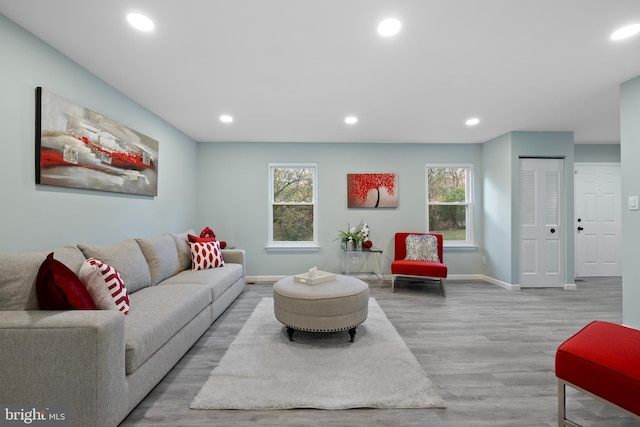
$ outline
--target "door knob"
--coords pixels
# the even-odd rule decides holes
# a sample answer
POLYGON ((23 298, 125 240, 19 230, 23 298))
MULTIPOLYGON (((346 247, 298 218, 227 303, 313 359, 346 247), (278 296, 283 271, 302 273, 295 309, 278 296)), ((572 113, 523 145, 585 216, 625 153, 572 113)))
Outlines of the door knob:
POLYGON ((578 228, 577 226, 577 230, 580 231, 584 230, 584 228, 579 226, 578 228))
POLYGON ((551 228, 550 231, 552 234, 555 233, 556 229, 555 231, 555 228, 551 228))

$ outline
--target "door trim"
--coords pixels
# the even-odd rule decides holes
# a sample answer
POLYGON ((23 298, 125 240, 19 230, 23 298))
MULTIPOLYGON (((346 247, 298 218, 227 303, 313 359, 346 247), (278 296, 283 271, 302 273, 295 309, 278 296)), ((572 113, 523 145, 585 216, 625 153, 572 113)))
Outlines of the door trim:
POLYGON ((546 175, 541 178, 535 178, 533 207, 535 211, 532 216, 524 216, 523 204, 527 202, 520 195, 520 203, 518 221, 519 235, 518 239, 519 251, 519 270, 518 275, 521 288, 563 288, 568 289, 566 281, 566 254, 567 249, 566 222, 566 184, 567 162, 565 157, 550 157, 528 156, 518 158, 518 172, 522 194, 523 164, 527 159, 534 162, 531 170, 536 174, 556 169, 554 168, 546 169, 549 164, 544 161, 552 161, 558 166, 556 203, 549 205, 544 203, 548 200, 547 195, 554 195, 538 186, 538 183, 551 190, 555 188, 545 186, 550 183, 545 180, 546 175), (543 259, 545 247, 557 246, 553 252, 558 257, 543 259), (526 258, 526 250, 525 245, 528 241, 529 252, 534 258, 526 258), (529 260, 528 264, 529 272, 525 271, 525 260, 529 260), (549 212, 553 215, 554 222, 550 222, 549 212), (550 236, 557 232, 557 238, 550 236), (545 210, 549 206, 551 211, 545 210))

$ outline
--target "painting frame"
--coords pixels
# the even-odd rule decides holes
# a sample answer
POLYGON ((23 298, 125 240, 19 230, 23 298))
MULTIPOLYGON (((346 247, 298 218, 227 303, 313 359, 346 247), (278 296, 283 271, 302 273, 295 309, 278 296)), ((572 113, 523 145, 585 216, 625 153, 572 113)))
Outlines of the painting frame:
POLYGON ((397 208, 399 203, 398 190, 398 177, 396 173, 347 173, 347 200, 348 208, 397 208))
POLYGON ((159 141, 43 88, 37 86, 36 91, 35 150, 35 174, 36 184, 47 185, 157 197, 159 141))

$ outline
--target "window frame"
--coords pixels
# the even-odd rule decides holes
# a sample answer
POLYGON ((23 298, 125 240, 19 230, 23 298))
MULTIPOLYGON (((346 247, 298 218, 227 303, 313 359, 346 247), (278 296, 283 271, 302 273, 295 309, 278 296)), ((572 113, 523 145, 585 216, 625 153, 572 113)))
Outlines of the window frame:
POLYGON ((302 250, 307 249, 318 250, 318 201, 317 197, 318 191, 318 163, 304 162, 299 163, 293 162, 268 163, 268 172, 269 176, 268 183, 268 239, 267 248, 275 250, 279 249, 284 250, 297 249, 302 250), (274 241, 274 237, 273 222, 274 218, 273 213, 275 205, 313 205, 313 240, 309 241, 274 241), (308 203, 304 202, 298 203, 284 203, 280 202, 276 203, 274 200, 274 169, 313 169, 313 180, 312 201, 308 203))
POLYGON ((443 240, 444 246, 453 247, 466 247, 474 245, 473 231, 474 217, 474 192, 473 194, 474 180, 473 165, 468 163, 425 163, 425 182, 426 230, 430 231, 429 216, 429 210, 430 206, 466 206, 466 216, 465 220, 466 240, 443 240), (465 202, 430 202, 429 193, 429 169, 465 169, 465 202))

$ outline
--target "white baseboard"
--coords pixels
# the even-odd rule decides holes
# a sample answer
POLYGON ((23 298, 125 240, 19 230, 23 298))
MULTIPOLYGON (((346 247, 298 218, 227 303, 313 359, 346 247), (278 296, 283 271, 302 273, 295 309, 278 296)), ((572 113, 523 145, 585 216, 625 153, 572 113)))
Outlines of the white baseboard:
MULTIPOLYGON (((520 284, 512 284, 487 276, 479 274, 464 274, 460 275, 449 275, 446 282, 459 281, 467 281, 478 280, 490 283, 505 289, 514 291, 522 289, 520 284)), ((285 275, 273 275, 271 276, 246 276, 246 283, 248 284, 273 283, 287 276, 285 275)), ((576 283, 572 284, 564 284, 564 290, 576 290, 577 288, 576 283)), ((383 280, 388 281, 390 287, 391 279, 391 275, 384 275, 383 280)))
MULTIPOLYGON (((446 282, 455 281, 466 281, 479 280, 488 282, 509 290, 520 290, 520 285, 512 285, 483 275, 475 274, 469 274, 467 275, 449 275, 446 282)), ((285 275, 272 275, 266 276, 246 276, 246 284, 273 283, 287 276, 285 275)), ((382 280, 388 281, 390 286, 391 280, 391 275, 384 275, 382 280)))
POLYGON ((513 284, 502 281, 488 276, 482 276, 484 281, 491 283, 508 290, 521 290, 521 288, 520 284, 513 284))

